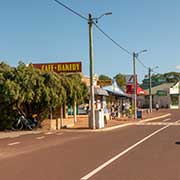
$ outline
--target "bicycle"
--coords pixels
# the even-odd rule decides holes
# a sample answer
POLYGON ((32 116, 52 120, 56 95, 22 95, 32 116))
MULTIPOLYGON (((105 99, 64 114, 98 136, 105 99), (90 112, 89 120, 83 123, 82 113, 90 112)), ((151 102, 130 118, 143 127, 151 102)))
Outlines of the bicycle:
POLYGON ((36 118, 34 117, 31 118, 33 119, 28 119, 24 117, 26 116, 21 115, 16 118, 15 119, 12 123, 11 128, 12 126, 12 130, 19 130, 26 129, 31 130, 36 127, 38 123, 36 118))

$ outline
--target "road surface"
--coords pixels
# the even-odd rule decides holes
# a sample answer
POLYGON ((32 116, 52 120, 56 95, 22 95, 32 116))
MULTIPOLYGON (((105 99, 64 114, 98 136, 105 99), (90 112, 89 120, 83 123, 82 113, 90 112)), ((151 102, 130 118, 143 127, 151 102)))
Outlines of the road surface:
POLYGON ((93 180, 180 180, 180 113, 177 111, 172 111, 172 116, 148 122, 138 122, 133 125, 106 132, 54 132, 34 134, 12 138, 0 139, 0 176, 2 180, 10 180, 14 179, 21 180, 84 180, 88 179, 93 180))

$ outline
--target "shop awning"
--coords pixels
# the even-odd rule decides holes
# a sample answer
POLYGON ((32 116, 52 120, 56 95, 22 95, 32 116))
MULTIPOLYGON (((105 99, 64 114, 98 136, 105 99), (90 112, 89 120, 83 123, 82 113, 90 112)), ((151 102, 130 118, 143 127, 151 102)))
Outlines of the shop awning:
POLYGON ((147 92, 145 90, 138 86, 137 89, 137 95, 147 95, 147 92))
POLYGON ((115 82, 112 84, 114 85, 108 86, 103 87, 103 89, 111 93, 116 95, 125 97, 129 97, 130 96, 126 94, 123 90, 119 88, 115 82))
POLYGON ((95 95, 105 96, 109 96, 109 95, 107 91, 101 88, 95 87, 94 90, 95 95))

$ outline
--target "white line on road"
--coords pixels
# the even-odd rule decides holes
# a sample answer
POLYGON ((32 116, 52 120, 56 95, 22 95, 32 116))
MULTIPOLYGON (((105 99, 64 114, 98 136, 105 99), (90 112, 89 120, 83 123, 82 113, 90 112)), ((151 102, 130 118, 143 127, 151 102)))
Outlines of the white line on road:
POLYGON ((162 121, 164 122, 166 122, 172 119, 168 118, 164 120, 162 121))
POLYGON ((51 135, 55 133, 53 132, 47 132, 43 134, 47 135, 51 135))
POLYGON ((45 138, 45 136, 41 136, 39 137, 35 138, 39 140, 45 138))
POLYGON ((10 143, 7 145, 11 146, 16 145, 22 143, 20 142, 13 142, 15 143, 10 143))
POLYGON ((107 166, 113 162, 117 159, 129 152, 129 151, 133 149, 137 146, 144 142, 153 136, 165 129, 169 127, 171 125, 168 125, 158 130, 147 136, 143 139, 138 142, 125 150, 109 160, 92 171, 80 179, 82 180, 86 180, 88 179, 100 171, 107 166))
POLYGON ((180 121, 180 120, 177 120, 176 123, 179 123, 180 121))
POLYGON ((57 136, 64 134, 62 133, 58 133, 55 135, 59 135, 57 136))

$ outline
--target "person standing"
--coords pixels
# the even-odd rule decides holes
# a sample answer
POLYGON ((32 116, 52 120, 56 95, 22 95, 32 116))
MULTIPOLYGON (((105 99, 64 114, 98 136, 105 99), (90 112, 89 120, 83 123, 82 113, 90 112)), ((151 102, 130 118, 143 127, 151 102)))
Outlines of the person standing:
POLYGON ((160 110, 159 109, 159 105, 160 104, 156 103, 156 111, 160 110))

